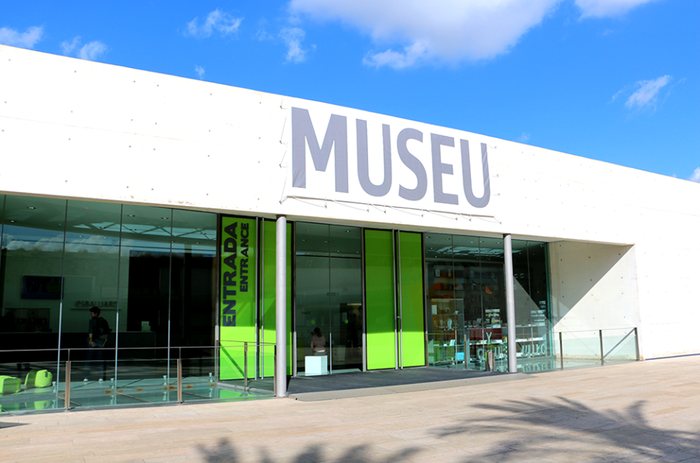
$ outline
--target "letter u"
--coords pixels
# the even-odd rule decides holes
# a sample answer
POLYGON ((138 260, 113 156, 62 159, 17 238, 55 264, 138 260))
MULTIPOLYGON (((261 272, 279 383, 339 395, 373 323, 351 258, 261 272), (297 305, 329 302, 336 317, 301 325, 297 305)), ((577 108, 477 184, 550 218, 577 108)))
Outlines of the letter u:
POLYGON ((384 177, 382 183, 378 185, 373 184, 369 177, 369 162, 368 145, 367 122, 359 119, 356 121, 357 141, 357 150, 358 176, 362 189, 368 194, 377 197, 385 196, 391 188, 392 180, 391 147, 390 130, 389 125, 383 124, 382 128, 383 134, 383 163, 384 177))
POLYGON ((466 140, 460 140, 461 146, 462 167, 464 192, 468 201, 473 207, 480 208, 486 207, 490 200, 490 183, 487 147, 486 143, 481 143, 481 154, 484 191, 480 198, 476 197, 473 192, 472 177, 470 162, 470 157, 469 142, 466 140))

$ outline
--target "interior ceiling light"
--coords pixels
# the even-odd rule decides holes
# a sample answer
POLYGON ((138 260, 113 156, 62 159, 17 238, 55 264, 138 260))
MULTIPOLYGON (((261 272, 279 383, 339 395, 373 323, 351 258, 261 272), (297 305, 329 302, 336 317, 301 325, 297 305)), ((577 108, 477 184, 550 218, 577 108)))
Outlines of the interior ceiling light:
POLYGON ((128 214, 127 216, 131 218, 133 218, 136 216, 132 214, 128 214))
POLYGON ((33 206, 28 206, 27 209, 31 210, 35 210, 37 208, 33 206))

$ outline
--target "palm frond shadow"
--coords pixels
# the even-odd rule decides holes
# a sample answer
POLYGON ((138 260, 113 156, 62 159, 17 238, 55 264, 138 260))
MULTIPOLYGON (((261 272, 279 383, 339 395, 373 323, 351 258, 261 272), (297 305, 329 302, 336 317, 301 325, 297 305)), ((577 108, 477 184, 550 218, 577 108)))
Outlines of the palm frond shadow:
MULTIPOLYGON (((327 462, 332 461, 339 463, 395 463, 402 462, 420 450, 416 448, 411 448, 396 452, 388 456, 382 455, 375 458, 369 451, 370 447, 366 445, 360 445, 347 448, 342 455, 332 460, 326 455, 321 445, 310 445, 291 458, 286 456, 283 461, 290 461, 297 463, 327 462)), ((222 439, 214 446, 208 447, 200 445, 197 447, 202 457, 202 461, 206 463, 236 463, 243 460, 234 445, 227 439, 222 439)), ((275 463, 275 459, 271 458, 269 448, 261 448, 259 452, 259 463, 275 463)), ((244 459, 249 461, 250 457, 244 459)))
POLYGON ((500 461, 518 460, 545 457, 575 452, 580 448, 577 444, 591 448, 591 442, 600 442, 600 448, 618 448, 621 455, 642 456, 648 460, 669 461, 673 456, 688 455, 688 459, 696 455, 700 460, 700 432, 691 432, 653 427, 648 421, 643 411, 645 401, 637 401, 623 411, 613 410, 597 411, 580 402, 561 397, 552 400, 546 399, 512 400, 502 404, 480 404, 473 407, 501 413, 481 420, 464 419, 460 425, 439 428, 433 432, 440 438, 462 434, 478 439, 482 436, 496 434, 511 435, 515 433, 526 436, 523 440, 496 442, 482 458, 489 455, 498 455, 500 461))

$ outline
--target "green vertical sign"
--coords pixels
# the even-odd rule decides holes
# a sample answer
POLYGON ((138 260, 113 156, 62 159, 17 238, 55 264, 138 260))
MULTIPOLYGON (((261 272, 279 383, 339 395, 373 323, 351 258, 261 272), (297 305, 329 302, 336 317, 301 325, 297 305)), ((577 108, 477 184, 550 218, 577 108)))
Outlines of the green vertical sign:
POLYGON ((379 230, 365 230, 365 276, 367 348, 367 366, 368 370, 396 368, 395 308, 394 255, 394 245, 391 231, 379 230))
POLYGON ((424 316, 424 293, 422 247, 422 237, 421 233, 399 232, 398 235, 400 251, 400 274, 402 330, 402 344, 403 366, 405 367, 425 365, 425 339, 424 316))
POLYGON ((255 298, 257 269, 256 262, 256 220, 230 217, 221 217, 221 263, 220 267, 221 283, 220 306, 221 310, 220 325, 220 342, 222 347, 220 353, 220 369, 219 374, 221 380, 242 379, 244 375, 245 356, 244 351, 244 342, 248 342, 247 363, 248 378, 254 378, 256 367, 256 302, 255 298))

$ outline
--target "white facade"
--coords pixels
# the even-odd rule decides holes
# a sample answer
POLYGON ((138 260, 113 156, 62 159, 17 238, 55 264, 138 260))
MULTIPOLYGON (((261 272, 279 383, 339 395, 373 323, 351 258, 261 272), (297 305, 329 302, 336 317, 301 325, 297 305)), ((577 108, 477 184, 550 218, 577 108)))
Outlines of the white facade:
POLYGON ((0 193, 34 195, 134 203, 267 217, 286 215, 289 220, 307 220, 399 229, 498 236, 507 232, 517 238, 549 242, 553 318, 556 331, 639 327, 641 355, 645 358, 700 352, 700 338, 689 333, 700 321, 700 184, 480 135, 337 106, 142 71, 0 46, 0 193), (346 131, 347 171, 335 178, 339 139, 334 143, 325 172, 315 170, 310 146, 305 148, 306 188, 300 188, 293 163, 293 108, 298 108, 294 127, 300 127, 307 111, 319 145, 334 135, 327 129, 330 121, 346 131), (384 183, 384 145, 388 142, 392 169, 391 184, 381 196, 368 194, 359 181, 357 133, 364 125, 366 120, 369 181, 376 186, 384 183), (485 197, 481 153, 487 152, 490 194, 484 208, 471 205, 464 187, 461 140, 468 142, 473 197, 485 197), (425 194, 407 200, 400 190, 421 190, 415 162, 423 166, 425 194), (399 144, 405 147, 411 156, 400 155, 399 144), (400 142, 400 132, 413 137, 400 142))

